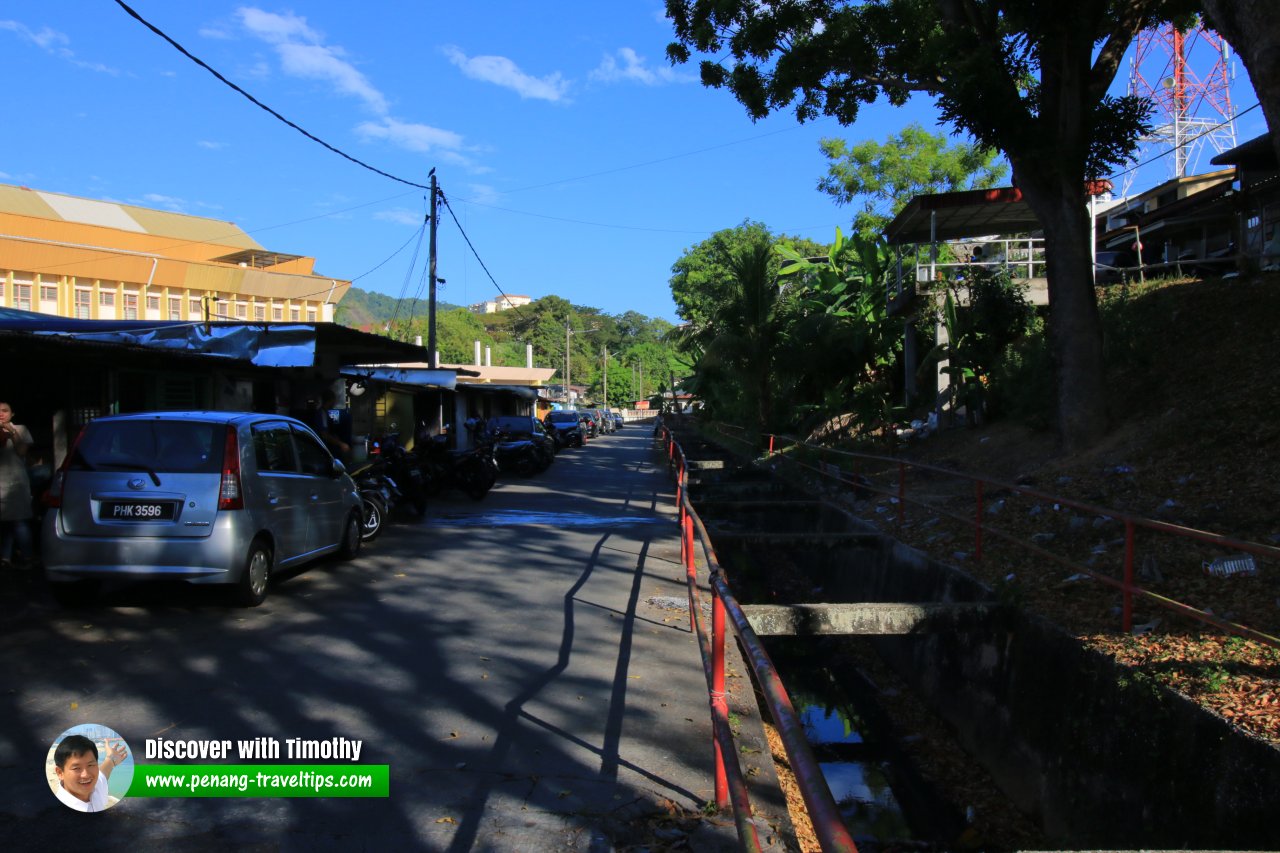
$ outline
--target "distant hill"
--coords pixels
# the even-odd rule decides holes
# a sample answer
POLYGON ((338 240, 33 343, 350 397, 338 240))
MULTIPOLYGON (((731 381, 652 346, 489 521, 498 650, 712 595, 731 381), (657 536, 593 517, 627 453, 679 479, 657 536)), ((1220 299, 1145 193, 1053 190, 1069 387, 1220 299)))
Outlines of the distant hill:
MULTIPOLYGON (((352 286, 335 309, 335 321, 339 324, 354 328, 384 323, 397 316, 396 307, 397 299, 386 294, 365 290, 352 286)), ((425 316, 428 308, 426 299, 420 300, 406 300, 400 308, 398 316, 403 319, 413 316, 420 317, 425 316)), ((460 307, 454 304, 437 301, 437 311, 442 313, 460 307)))

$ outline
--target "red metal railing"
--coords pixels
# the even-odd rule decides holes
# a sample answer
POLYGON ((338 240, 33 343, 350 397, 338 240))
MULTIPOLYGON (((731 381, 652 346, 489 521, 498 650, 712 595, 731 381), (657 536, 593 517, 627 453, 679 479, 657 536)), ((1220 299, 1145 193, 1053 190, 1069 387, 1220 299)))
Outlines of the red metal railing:
MULTIPOLYGON (((878 486, 864 476, 855 475, 855 488, 896 500, 896 520, 900 527, 904 522, 907 503, 927 509, 932 513, 973 527, 975 560, 983 560, 984 535, 993 536, 1122 592, 1121 624, 1125 633, 1133 630, 1133 607, 1135 597, 1221 630, 1279 648, 1280 638, 1148 590, 1135 582, 1135 531, 1143 529, 1266 558, 1280 559, 1280 548, 1126 513, 991 478, 875 454, 833 450, 785 436, 766 434, 768 456, 782 458, 792 464, 847 484, 841 468, 834 476, 828 463, 812 465, 781 447, 782 442, 820 454, 820 460, 831 454, 859 462, 872 463, 897 473, 896 488, 878 486), (1124 525, 1124 554, 1120 579, 1077 562, 984 522, 984 495, 991 488, 1115 521, 1124 525), (975 510, 971 519, 908 494, 908 470, 972 482, 975 510)), ((718 424, 717 432, 751 447, 752 443, 740 435, 730 435, 718 424)))
POLYGON ((675 469, 681 538, 681 560, 686 570, 691 628, 698 638, 709 692, 715 765, 715 803, 721 810, 732 804, 738 836, 745 850, 761 850, 745 782, 734 745, 725 690, 725 653, 726 621, 731 622, 767 703, 823 851, 857 851, 855 846, 804 734, 803 728, 774 665, 728 585, 706 529, 688 497, 688 474, 685 453, 668 428, 661 430, 670 465, 675 469), (712 599, 711 633, 705 628, 697 570, 696 545, 699 541, 702 547, 712 599))

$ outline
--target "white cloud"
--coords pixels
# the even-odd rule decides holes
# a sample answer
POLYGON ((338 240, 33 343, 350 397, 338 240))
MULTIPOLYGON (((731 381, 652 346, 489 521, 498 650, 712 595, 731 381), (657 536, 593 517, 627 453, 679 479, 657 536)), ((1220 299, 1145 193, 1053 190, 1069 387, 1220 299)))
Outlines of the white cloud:
POLYGON ((570 84, 557 72, 542 78, 534 77, 525 73, 510 59, 500 56, 484 56, 468 57, 456 46, 447 46, 443 49, 447 58, 468 77, 513 90, 523 98, 558 102, 565 98, 570 84))
POLYGON ((416 211, 406 208, 395 208, 387 210, 376 212, 373 219, 414 227, 421 226, 424 220, 424 214, 420 211, 416 211))
POLYGON ((473 202, 481 204, 495 204, 503 199, 501 195, 493 186, 481 184, 469 184, 467 188, 469 196, 467 200, 473 202))
POLYGON ((365 140, 374 139, 386 141, 406 150, 423 153, 431 153, 443 150, 459 151, 462 147, 464 141, 459 134, 422 124, 402 122, 390 117, 386 117, 377 122, 364 122, 355 129, 365 140))
POLYGON ((590 73, 589 78, 594 81, 607 83, 629 81, 651 86, 673 83, 692 82, 694 78, 687 74, 682 74, 669 67, 660 66, 655 69, 649 67, 645 59, 631 48, 624 47, 612 54, 607 54, 600 65, 590 73))
POLYGON ((209 150, 219 150, 226 147, 226 143, 207 140, 199 140, 196 144, 200 147, 209 150))
POLYGON ((236 13, 244 27, 254 36, 275 48, 285 74, 295 77, 330 82, 339 93, 356 97, 362 101, 376 114, 385 115, 389 109, 387 99, 360 70, 347 60, 345 51, 341 46, 324 44, 323 34, 309 26, 305 18, 290 14, 280 15, 249 7, 241 7, 236 13))
POLYGON ((11 180, 12 176, 4 172, 0 172, 0 180, 11 180))
POLYGON ((0 20, 0 31, 11 31, 50 54, 67 61, 76 66, 97 72, 118 75, 119 71, 101 63, 79 60, 69 46, 70 40, 65 34, 54 30, 46 26, 36 31, 17 21, 11 20, 0 20))
POLYGON ((257 36, 270 43, 279 44, 291 42, 297 39, 312 43, 319 43, 323 41, 323 35, 309 26, 305 19, 291 14, 279 15, 251 7, 240 7, 236 13, 243 25, 257 36))
POLYGON ((342 48, 292 43, 277 45, 282 67, 286 74, 297 77, 332 82, 340 93, 354 96, 363 101, 375 114, 384 115, 388 112, 388 104, 384 95, 374 87, 367 77, 343 58, 342 48))

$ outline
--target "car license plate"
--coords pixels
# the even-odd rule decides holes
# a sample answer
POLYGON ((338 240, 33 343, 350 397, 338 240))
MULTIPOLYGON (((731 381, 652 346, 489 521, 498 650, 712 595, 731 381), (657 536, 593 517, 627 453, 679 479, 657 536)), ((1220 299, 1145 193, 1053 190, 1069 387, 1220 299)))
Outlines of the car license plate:
POLYGON ((162 521, 173 520, 175 512, 175 504, 171 501, 102 501, 99 516, 101 521, 162 521))

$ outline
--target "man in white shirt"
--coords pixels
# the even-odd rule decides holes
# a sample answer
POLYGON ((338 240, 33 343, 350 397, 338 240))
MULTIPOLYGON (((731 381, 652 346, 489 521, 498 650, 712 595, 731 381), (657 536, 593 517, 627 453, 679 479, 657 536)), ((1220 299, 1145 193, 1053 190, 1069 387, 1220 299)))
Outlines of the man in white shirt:
POLYGON ((108 754, 100 766, 98 760, 98 750, 93 741, 81 735, 69 735, 60 742, 55 751, 55 770, 59 783, 54 793, 62 803, 75 810, 87 812, 101 811, 108 807, 108 778, 113 770, 123 762, 127 754, 124 748, 114 748, 108 743, 106 747, 108 754))

